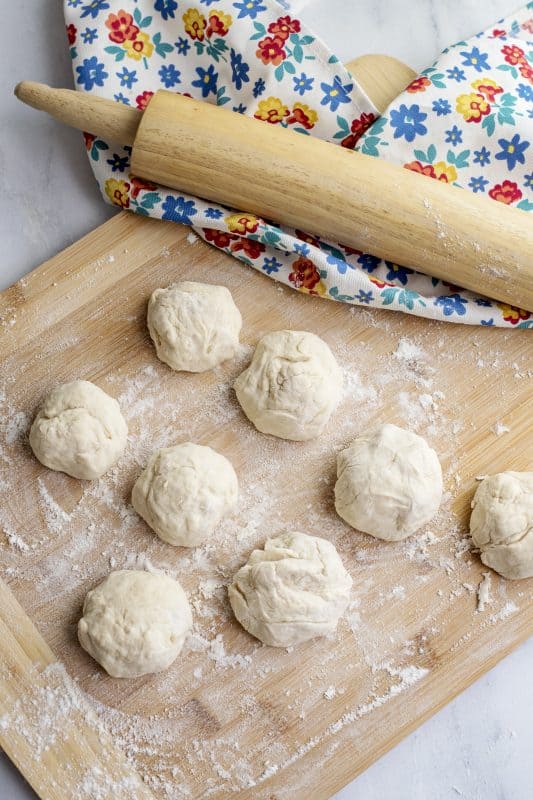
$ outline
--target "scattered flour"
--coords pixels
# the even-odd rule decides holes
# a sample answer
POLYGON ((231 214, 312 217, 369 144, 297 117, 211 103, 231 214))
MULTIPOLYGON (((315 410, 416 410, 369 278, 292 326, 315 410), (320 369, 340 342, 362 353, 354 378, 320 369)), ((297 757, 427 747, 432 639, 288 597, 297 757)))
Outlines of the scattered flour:
POLYGON ((480 613, 485 610, 485 606, 494 603, 490 593, 491 587, 491 574, 488 572, 484 572, 482 579, 478 587, 477 593, 478 597, 477 606, 477 611, 480 613))

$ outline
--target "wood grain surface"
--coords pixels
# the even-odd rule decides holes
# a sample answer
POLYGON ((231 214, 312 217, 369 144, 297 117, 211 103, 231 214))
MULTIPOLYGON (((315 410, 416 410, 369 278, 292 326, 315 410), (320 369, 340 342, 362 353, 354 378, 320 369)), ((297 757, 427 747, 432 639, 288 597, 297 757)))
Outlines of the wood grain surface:
MULTIPOLYGON (((5 600, 0 647, 2 690, 0 742, 38 790, 37 776, 48 770, 57 778, 54 763, 59 728, 69 742, 82 708, 104 729, 149 790, 161 800, 196 798, 272 800, 325 800, 533 632, 533 580, 511 583, 492 573, 489 605, 477 611, 477 590, 485 570, 469 547, 468 512, 477 476, 507 469, 531 469, 533 382, 530 333, 432 322, 396 313, 364 310, 296 293, 202 243, 179 226, 121 213, 0 295, 0 567, 8 585, 48 645, 42 644, 25 621, 17 635, 18 608, 5 600), (334 638, 310 642, 290 652, 262 646, 237 625, 227 602, 225 586, 254 546, 288 526, 333 540, 354 579, 353 601, 334 638), (402 543, 385 544, 351 530, 334 514, 335 453, 361 431, 386 420, 421 432, 438 452, 444 468, 446 494, 440 514, 421 534, 402 543), (179 577, 193 604, 196 635, 167 672, 131 681, 112 680, 80 649, 74 632, 85 593, 115 567, 162 568, 179 577), (278 328, 308 329, 326 339, 346 371, 346 395, 323 437, 311 443, 283 442, 257 433, 240 412, 230 387, 262 334, 278 328), (153 448, 188 439, 213 446, 232 460, 240 480, 240 506, 205 547, 191 551, 162 544, 133 512, 128 501, 132 484, 153 448), (130 429, 128 451, 109 475, 96 482, 81 482, 46 469, 34 460, 27 444, 27 427, 43 394, 55 384, 79 377, 94 381, 120 401, 130 429), (146 302, 153 289, 183 278, 227 285, 243 315, 243 351, 238 361, 202 375, 176 374, 157 361, 145 329, 146 302), (32 660, 37 665, 45 699, 42 711, 19 688, 32 660), (57 724, 49 721, 50 704, 63 694, 69 697, 57 724), (23 667, 12 665, 11 636, 18 635, 23 667), (49 666, 53 652, 64 666, 49 666)), ((146 796, 124 782, 119 789, 105 769, 85 777, 75 760, 68 767, 72 780, 62 797, 132 800, 146 796)), ((98 768, 102 757, 96 746, 89 754, 98 768)), ((108 767, 113 768, 115 757, 110 745, 108 767)))

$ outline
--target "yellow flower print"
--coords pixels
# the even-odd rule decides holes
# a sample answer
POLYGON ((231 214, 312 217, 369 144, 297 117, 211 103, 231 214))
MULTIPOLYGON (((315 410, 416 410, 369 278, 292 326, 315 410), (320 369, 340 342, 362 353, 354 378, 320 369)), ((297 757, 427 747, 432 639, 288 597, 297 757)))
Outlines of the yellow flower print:
POLYGON ((196 8, 191 8, 186 11, 182 18, 184 23, 186 33, 193 39, 200 41, 204 41, 204 32, 206 25, 206 19, 196 8))
POLYGON ((457 180, 457 172, 454 166, 448 165, 443 161, 434 164, 435 177, 439 180, 444 182, 451 183, 457 180))
POLYGON ((284 105, 280 99, 275 97, 270 97, 260 102, 258 108, 254 115, 255 118, 261 120, 274 124, 281 122, 289 113, 288 107, 284 105))
POLYGON ((122 180, 108 179, 105 184, 105 192, 113 204, 125 209, 129 207, 129 195, 128 195, 130 184, 122 180))
POLYGON ((489 102, 493 102, 497 94, 503 93, 504 89, 493 80, 488 78, 475 80, 471 85, 476 91, 476 93, 483 95, 489 102))
POLYGON ((243 235, 247 233, 252 233, 256 231, 259 225, 260 220, 255 215, 248 213, 242 213, 238 212, 225 218, 226 225, 231 232, 243 235))
POLYGON ((460 95, 457 99, 456 104, 456 110, 463 115, 466 122, 480 122, 483 116, 487 115, 490 111, 490 105, 481 94, 472 93, 460 95))
POLYGON ((150 40, 149 35, 140 31, 134 40, 128 40, 123 43, 123 47, 124 47, 128 56, 133 59, 139 61, 143 58, 149 58, 152 54, 154 50, 154 46, 150 40))
POLYGON ((226 14, 220 10, 213 10, 208 13, 209 23, 205 34, 209 37, 215 35, 222 36, 226 35, 233 22, 231 14, 226 14))
POLYGON ((300 102, 295 102, 292 112, 287 121, 289 123, 295 123, 300 125, 309 130, 315 125, 318 120, 318 113, 312 109, 307 105, 300 102))

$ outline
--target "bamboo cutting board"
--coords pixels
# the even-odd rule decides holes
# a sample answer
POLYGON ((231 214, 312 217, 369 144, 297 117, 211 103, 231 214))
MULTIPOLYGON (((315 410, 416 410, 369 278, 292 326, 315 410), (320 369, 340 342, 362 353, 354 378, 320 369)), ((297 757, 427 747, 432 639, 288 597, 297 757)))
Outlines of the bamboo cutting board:
POLYGON ((529 332, 482 329, 426 321, 394 313, 369 311, 298 294, 208 247, 178 226, 120 214, 0 295, 0 563, 3 577, 41 634, 26 620, 11 595, 2 591, 0 622, 0 743, 44 798, 239 798, 243 800, 320 800, 331 795, 533 632, 533 580, 509 583, 492 573, 487 602, 478 603, 478 588, 486 571, 468 545, 468 509, 478 476, 507 469, 531 469, 532 362, 529 332), (333 540, 354 579, 353 601, 334 638, 307 643, 292 652, 263 647, 235 624, 224 587, 255 545, 288 526, 333 540), (447 491, 439 517, 416 537, 388 545, 352 531, 335 516, 332 499, 336 452, 364 429, 383 420, 401 424, 424 435, 441 456, 447 491), (79 647, 74 633, 85 593, 114 568, 161 568, 180 578, 194 607, 195 632, 177 662, 166 673, 130 681, 109 679, 79 647), (260 435, 242 416, 230 386, 250 358, 251 348, 264 332, 287 327, 311 330, 326 339, 345 370, 347 393, 326 433, 314 443, 290 443, 260 435), (132 511, 128 498, 135 478, 153 449, 187 439, 211 445, 231 459, 240 478, 241 504, 208 545, 191 551, 162 544, 132 511), (127 452, 117 467, 97 483, 81 482, 43 468, 31 457, 25 433, 41 397, 52 385, 78 377, 92 380, 120 400, 131 432, 127 452), (239 359, 203 376, 174 374, 156 359, 144 326, 146 302, 153 289, 182 278, 226 284, 243 313, 243 348, 239 359))

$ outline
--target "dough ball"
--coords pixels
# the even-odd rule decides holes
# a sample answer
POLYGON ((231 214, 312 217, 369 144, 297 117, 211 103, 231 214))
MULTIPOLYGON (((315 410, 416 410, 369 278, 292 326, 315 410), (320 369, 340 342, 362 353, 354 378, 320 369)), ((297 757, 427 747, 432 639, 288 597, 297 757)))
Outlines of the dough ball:
POLYGON ((190 443, 184 443, 172 447, 161 449, 152 455, 147 466, 135 483, 132 493, 132 504, 137 512, 162 540, 174 545, 193 546, 200 544, 212 533, 221 520, 236 503, 238 494, 238 480, 232 465, 226 458, 208 447, 190 443))
POLYGON ((352 579, 345 569, 335 548, 328 540, 296 532, 289 532, 267 540, 263 550, 253 550, 247 563, 235 575, 229 589, 229 599, 237 619, 246 630, 266 644, 279 647, 295 645, 315 637, 325 635, 334 631, 349 602, 352 579))
POLYGON ((127 426, 116 400, 92 383, 82 380, 77 380, 56 387, 47 395, 31 427, 29 441, 35 455, 41 463, 52 469, 64 472, 75 478, 92 479, 100 477, 115 464, 125 449, 127 438, 127 426))
POLYGON ((239 347, 239 335, 242 323, 241 315, 228 289, 222 286, 185 281, 164 288, 156 289, 151 296, 148 305, 147 322, 150 335, 155 345, 158 358, 175 370, 193 372, 206 371, 235 356, 239 347))
POLYGON ((259 431, 285 439, 299 441, 309 440, 319 435, 326 425, 342 394, 343 379, 341 370, 327 344, 314 334, 308 332, 283 330, 267 334, 258 343, 250 365, 237 379, 234 386, 238 400, 246 415, 259 431))
POLYGON ((192 616, 188 600, 180 584, 166 575, 139 571, 120 570, 113 572, 98 586, 87 594, 83 608, 83 615, 78 624, 78 636, 81 646, 113 677, 137 677, 166 669, 180 653, 187 634, 192 625, 192 616))
POLYGON ((386 541, 396 541, 406 538, 431 520, 438 510, 442 495, 442 471, 437 455, 420 436, 391 424, 384 424, 367 434, 360 436, 348 447, 339 453, 337 461, 337 481, 335 487, 335 506, 338 514, 352 527, 386 541))
POLYGON ((482 562, 508 579, 519 579, 533 577, 533 472, 516 472, 510 471, 486 477, 478 487, 472 503, 472 513, 470 521, 470 532, 475 545, 480 549, 482 562))

